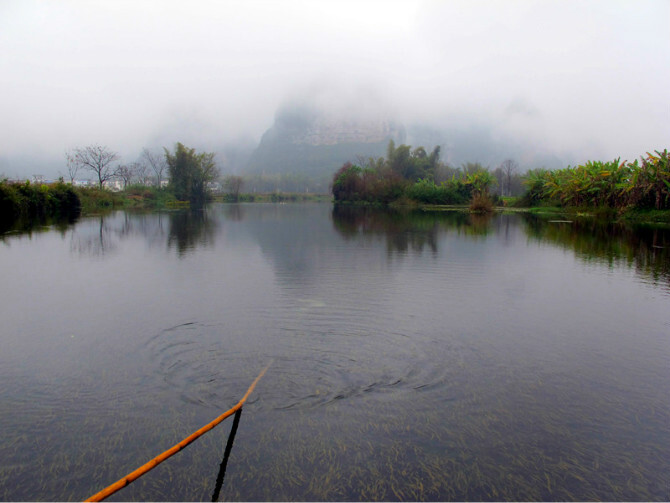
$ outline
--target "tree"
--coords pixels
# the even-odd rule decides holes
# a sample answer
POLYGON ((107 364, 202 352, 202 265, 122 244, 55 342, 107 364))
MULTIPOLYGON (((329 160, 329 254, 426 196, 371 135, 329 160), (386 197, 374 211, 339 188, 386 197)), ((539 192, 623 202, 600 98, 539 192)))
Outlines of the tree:
POLYGON ((464 176, 477 173, 481 171, 488 170, 488 168, 485 168, 481 163, 477 162, 466 162, 462 163, 460 168, 464 176))
POLYGON ((361 177, 363 170, 359 167, 347 161, 334 175, 333 180, 332 191, 335 201, 355 201, 360 199, 363 188, 363 183, 361 177))
POLYGON ((129 165, 122 165, 117 168, 116 172, 118 177, 122 179, 124 189, 130 184, 134 175, 133 168, 129 165))
POLYGON ((413 150, 407 145, 400 145, 396 147, 392 139, 387 146, 387 154, 386 167, 392 172, 413 183, 424 178, 433 178, 439 161, 440 146, 436 146, 432 152, 428 154, 423 146, 419 146, 413 150))
POLYGON ((189 201, 194 205, 202 205, 206 201, 210 182, 214 181, 219 175, 214 159, 214 153, 203 153, 197 154, 194 149, 185 147, 182 143, 176 143, 174 154, 164 148, 170 178, 170 188, 178 200, 189 201))
POLYGON ((512 179, 519 165, 512 159, 506 159, 501 163, 500 167, 502 174, 501 195, 511 196, 512 179))
POLYGON ((117 170, 110 165, 120 158, 118 154, 110 150, 106 146, 94 145, 81 148, 75 148, 73 152, 74 156, 73 162, 77 164, 80 168, 88 170, 93 172, 98 176, 99 186, 102 189, 104 182, 118 175, 117 170))
POLYGON ((244 180, 241 176, 232 175, 225 177, 224 183, 224 187, 227 192, 231 195, 234 201, 238 201, 240 192, 242 187, 244 183, 244 180))
POLYGON ((138 183, 146 186, 150 178, 148 174, 148 170, 149 168, 143 158, 139 158, 141 159, 137 162, 131 163, 131 168, 136 179, 138 183))
POLYGON ((168 168, 166 157, 162 155, 152 152, 146 148, 144 148, 140 157, 141 161, 145 161, 154 173, 156 178, 156 186, 160 188, 163 177, 168 168))
POLYGON ((80 165, 76 162, 75 155, 73 151, 66 151, 65 155, 66 159, 66 164, 68 172, 68 176, 71 184, 73 184, 77 174, 80 165))

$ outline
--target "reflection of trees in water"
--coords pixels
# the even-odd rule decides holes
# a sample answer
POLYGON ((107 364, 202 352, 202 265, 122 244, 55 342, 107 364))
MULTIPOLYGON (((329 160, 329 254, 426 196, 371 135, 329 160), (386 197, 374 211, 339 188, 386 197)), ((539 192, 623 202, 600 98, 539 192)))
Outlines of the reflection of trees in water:
POLYGON ((154 247, 165 242, 166 228, 166 216, 160 213, 138 213, 117 212, 104 214, 84 220, 74 227, 71 234, 71 250, 81 255, 98 256, 104 256, 118 249, 119 242, 133 236, 141 236, 147 241, 150 247, 154 247))
POLYGON ((216 232, 218 221, 206 210, 188 210, 170 214, 170 229, 168 237, 168 248, 176 247, 179 256, 182 256, 199 246, 205 247, 214 245, 216 232))
POLYGON ((244 220, 245 216, 245 210, 242 204, 235 203, 233 204, 226 204, 222 206, 224 215, 228 220, 235 221, 240 221, 244 220))
POLYGON ((61 233, 61 235, 65 235, 68 229, 78 220, 78 216, 74 215, 57 218, 40 216, 36 217, 26 217, 14 218, 13 216, 0 214, 0 241, 3 241, 14 236, 30 236, 34 233, 49 232, 55 229, 61 233))
MULTIPOLYGON (((145 213, 121 211, 106 213, 82 219, 74 225, 70 222, 63 220, 56 227, 64 237, 70 233, 70 251, 79 255, 85 255, 93 257, 103 257, 117 250, 121 241, 134 237, 142 238, 150 248, 163 247, 167 241, 168 248, 176 247, 179 256, 199 246, 213 246, 218 222, 207 210, 201 211, 183 211, 172 213, 149 212, 145 213)), ((243 220, 243 209, 232 204, 230 209, 226 214, 231 220, 243 220)), ((30 227, 24 232, 12 234, 10 236, 32 235, 32 233, 44 230, 51 232, 52 228, 40 227, 30 227)))
POLYGON ((70 246, 71 251, 81 255, 101 257, 115 250, 119 244, 112 231, 110 223, 112 219, 103 215, 99 215, 96 219, 88 219, 74 228, 71 235, 70 246))
POLYGON ((548 241, 574 251, 579 258, 587 262, 603 263, 610 266, 623 265, 634 268, 639 275, 651 278, 655 281, 663 280, 670 283, 670 229, 646 226, 633 226, 611 223, 604 223, 589 219, 571 222, 553 221, 526 214, 524 218, 529 236, 540 241, 548 241))
POLYGON ((388 251, 405 253, 409 250, 420 252, 427 246, 433 253, 437 252, 437 238, 440 232, 451 230, 470 236, 484 236, 488 234, 491 228, 492 217, 488 215, 476 215, 460 211, 397 211, 386 209, 340 205, 335 205, 332 213, 334 228, 346 239, 361 236, 382 236, 386 238, 388 251))

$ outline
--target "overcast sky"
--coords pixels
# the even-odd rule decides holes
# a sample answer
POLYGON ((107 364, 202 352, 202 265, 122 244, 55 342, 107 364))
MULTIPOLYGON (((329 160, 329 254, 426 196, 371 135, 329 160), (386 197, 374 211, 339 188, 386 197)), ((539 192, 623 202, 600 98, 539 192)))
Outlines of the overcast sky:
POLYGON ((382 111, 407 124, 417 122, 449 127, 485 124, 500 138, 523 138, 556 153, 572 153, 577 160, 622 158, 634 159, 649 150, 670 147, 670 0, 539 1, 302 1, 70 1, 0 0, 0 175, 30 175, 40 165, 49 176, 64 171, 64 150, 97 142, 120 152, 126 162, 133 162, 143 147, 171 146, 177 140, 197 148, 213 148, 244 138, 258 141, 282 103, 305 97, 342 112, 382 111))

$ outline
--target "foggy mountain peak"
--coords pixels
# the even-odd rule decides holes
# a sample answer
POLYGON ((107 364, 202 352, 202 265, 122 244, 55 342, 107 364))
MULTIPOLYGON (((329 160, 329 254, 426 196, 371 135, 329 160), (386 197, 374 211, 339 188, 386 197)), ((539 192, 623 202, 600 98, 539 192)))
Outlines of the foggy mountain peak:
POLYGON ((300 144, 316 146, 323 145, 332 145, 350 143, 376 143, 400 138, 402 127, 380 114, 375 117, 365 117, 353 114, 347 117, 342 113, 334 113, 306 106, 298 106, 296 107, 284 107, 277 112, 273 128, 278 136, 284 137, 294 144, 300 144))

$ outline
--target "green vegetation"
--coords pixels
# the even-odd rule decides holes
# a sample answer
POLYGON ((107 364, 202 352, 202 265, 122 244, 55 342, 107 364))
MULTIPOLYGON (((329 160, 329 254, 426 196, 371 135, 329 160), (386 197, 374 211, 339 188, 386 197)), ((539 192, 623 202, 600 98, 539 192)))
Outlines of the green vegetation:
POLYGON ((471 211, 483 212, 492 211, 494 201, 490 193, 490 188, 497 183, 495 177, 485 168, 478 164, 467 164, 460 168, 454 169, 439 162, 440 147, 436 147, 429 155, 423 147, 418 147, 413 150, 408 145, 401 145, 396 148, 394 142, 390 140, 387 151, 387 158, 370 158, 361 166, 346 162, 333 176, 332 192, 336 202, 360 202, 385 205, 402 201, 424 204, 459 205, 471 204, 471 211), (437 184, 435 180, 443 177, 445 172, 451 172, 451 178, 444 180, 437 184))
POLYGON ((610 162, 590 161, 582 165, 552 171, 541 169, 529 171, 525 181, 527 192, 519 202, 519 206, 556 206, 562 208, 578 208, 587 209, 592 213, 612 213, 619 214, 633 210, 639 215, 646 210, 670 210, 670 159, 667 149, 662 152, 657 151, 631 163, 617 159, 610 162))
POLYGON ((177 204, 177 200, 174 194, 168 189, 142 185, 132 185, 120 193, 124 199, 124 207, 139 208, 161 208, 173 206, 177 204))
POLYGON ((582 165, 558 170, 534 169, 522 177, 526 190, 521 197, 511 196, 517 179, 515 162, 508 159, 492 172, 477 163, 467 163, 457 169, 439 162, 439 146, 429 156, 421 146, 413 150, 407 145, 396 146, 390 141, 386 158, 372 158, 358 164, 346 163, 333 175, 332 190, 335 201, 385 205, 401 205, 416 206, 445 205, 468 206, 472 213, 487 213, 493 211, 495 204, 508 207, 529 208, 533 211, 548 213, 573 213, 610 219, 670 223, 670 158, 667 150, 656 152, 633 162, 622 162, 618 159, 610 162, 590 161, 582 165), (505 185, 507 194, 502 197, 492 190, 497 186, 505 185))
POLYGON ((66 218, 73 218, 79 214, 81 207, 80 199, 72 187, 63 183, 58 183, 49 185, 43 184, 32 184, 28 181, 24 183, 11 183, 0 179, 0 217, 4 225, 19 219, 43 219, 47 217, 66 218))
POLYGON ((169 187, 178 201, 189 201, 191 205, 201 206, 209 199, 209 184, 217 179, 219 175, 214 159, 214 153, 205 153, 196 154, 195 149, 187 148, 181 143, 176 143, 174 154, 164 148, 170 179, 169 187))
POLYGON ((122 207, 124 206, 124 199, 122 193, 114 192, 103 188, 95 187, 87 187, 83 188, 74 188, 81 201, 81 210, 83 214, 97 213, 102 210, 107 210, 122 207))

